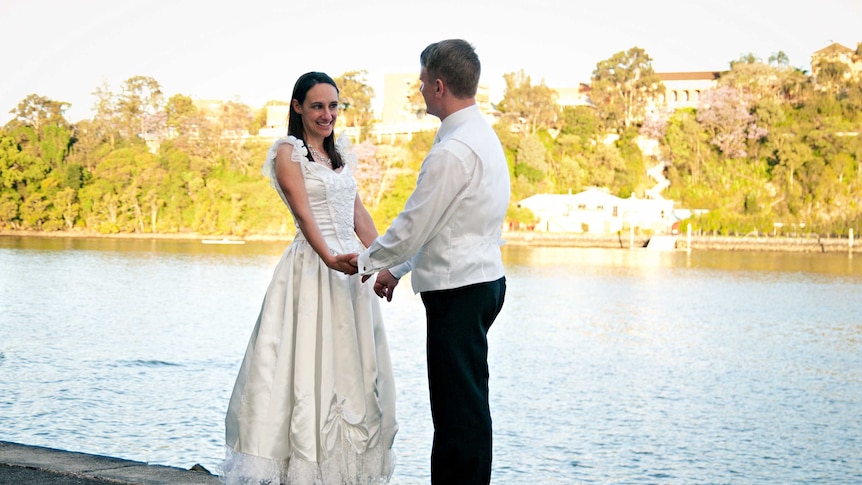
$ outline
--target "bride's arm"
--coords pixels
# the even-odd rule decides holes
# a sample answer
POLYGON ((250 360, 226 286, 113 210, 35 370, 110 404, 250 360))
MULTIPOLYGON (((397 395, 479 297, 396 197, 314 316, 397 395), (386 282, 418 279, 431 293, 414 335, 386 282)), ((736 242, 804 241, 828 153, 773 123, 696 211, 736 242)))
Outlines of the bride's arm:
POLYGON ((357 193, 354 204, 354 230, 362 243, 366 248, 371 245, 371 244, 379 235, 373 220, 362 202, 360 197, 357 193))
POLYGON ((312 214, 302 173, 301 162, 291 161, 293 145, 287 143, 279 146, 275 160, 275 172, 276 178, 284 194, 299 228, 311 246, 329 268, 351 274, 356 273, 356 268, 349 264, 348 258, 333 255, 325 241, 312 214))

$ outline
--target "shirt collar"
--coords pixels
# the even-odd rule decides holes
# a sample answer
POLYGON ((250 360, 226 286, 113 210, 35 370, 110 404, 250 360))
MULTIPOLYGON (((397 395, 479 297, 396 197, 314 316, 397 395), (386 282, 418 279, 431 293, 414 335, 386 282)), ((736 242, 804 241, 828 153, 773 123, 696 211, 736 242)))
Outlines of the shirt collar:
POLYGON ((479 112, 478 104, 473 104, 455 112, 446 117, 441 123, 436 136, 436 140, 438 141, 446 139, 453 130, 467 119, 474 116, 479 112))

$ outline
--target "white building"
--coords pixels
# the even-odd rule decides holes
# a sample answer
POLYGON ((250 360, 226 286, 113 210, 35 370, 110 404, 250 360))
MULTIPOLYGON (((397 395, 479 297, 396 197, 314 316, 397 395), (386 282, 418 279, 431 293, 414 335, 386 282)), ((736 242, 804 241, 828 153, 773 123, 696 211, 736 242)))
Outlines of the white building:
POLYGON ((614 234, 632 228, 639 232, 649 232, 655 234, 670 233, 674 223, 678 220, 673 214, 673 201, 664 199, 640 199, 633 196, 627 199, 620 198, 598 188, 592 188, 576 194, 538 194, 519 201, 518 206, 531 210, 538 220, 534 230, 542 232, 555 232, 601 234, 614 234))
POLYGON ((717 71, 704 71, 702 72, 675 72, 655 73, 665 87, 665 93, 656 102, 657 106, 665 110, 671 111, 682 108, 696 108, 703 93, 716 87, 721 73, 717 71))

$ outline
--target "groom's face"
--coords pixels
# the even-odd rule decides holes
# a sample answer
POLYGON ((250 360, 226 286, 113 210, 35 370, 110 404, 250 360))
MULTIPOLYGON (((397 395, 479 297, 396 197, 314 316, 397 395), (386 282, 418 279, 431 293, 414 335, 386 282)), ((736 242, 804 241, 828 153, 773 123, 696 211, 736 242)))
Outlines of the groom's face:
POLYGON ((437 94, 438 92, 436 79, 429 79, 428 70, 424 67, 422 67, 420 73, 420 90, 426 105, 426 112, 431 115, 438 116, 437 107, 437 94))

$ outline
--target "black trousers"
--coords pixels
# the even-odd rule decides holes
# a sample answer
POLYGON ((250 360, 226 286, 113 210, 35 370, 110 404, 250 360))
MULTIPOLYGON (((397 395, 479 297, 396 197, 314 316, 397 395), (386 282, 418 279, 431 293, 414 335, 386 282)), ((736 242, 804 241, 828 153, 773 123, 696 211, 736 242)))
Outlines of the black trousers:
POLYGON ((506 281, 504 276, 498 280, 449 290, 422 292, 421 297, 426 310, 427 328, 427 361, 431 408, 434 430, 431 460, 431 482, 436 485, 479 484, 490 484, 492 453, 492 423, 489 405, 487 332, 502 308, 506 289, 506 281))

